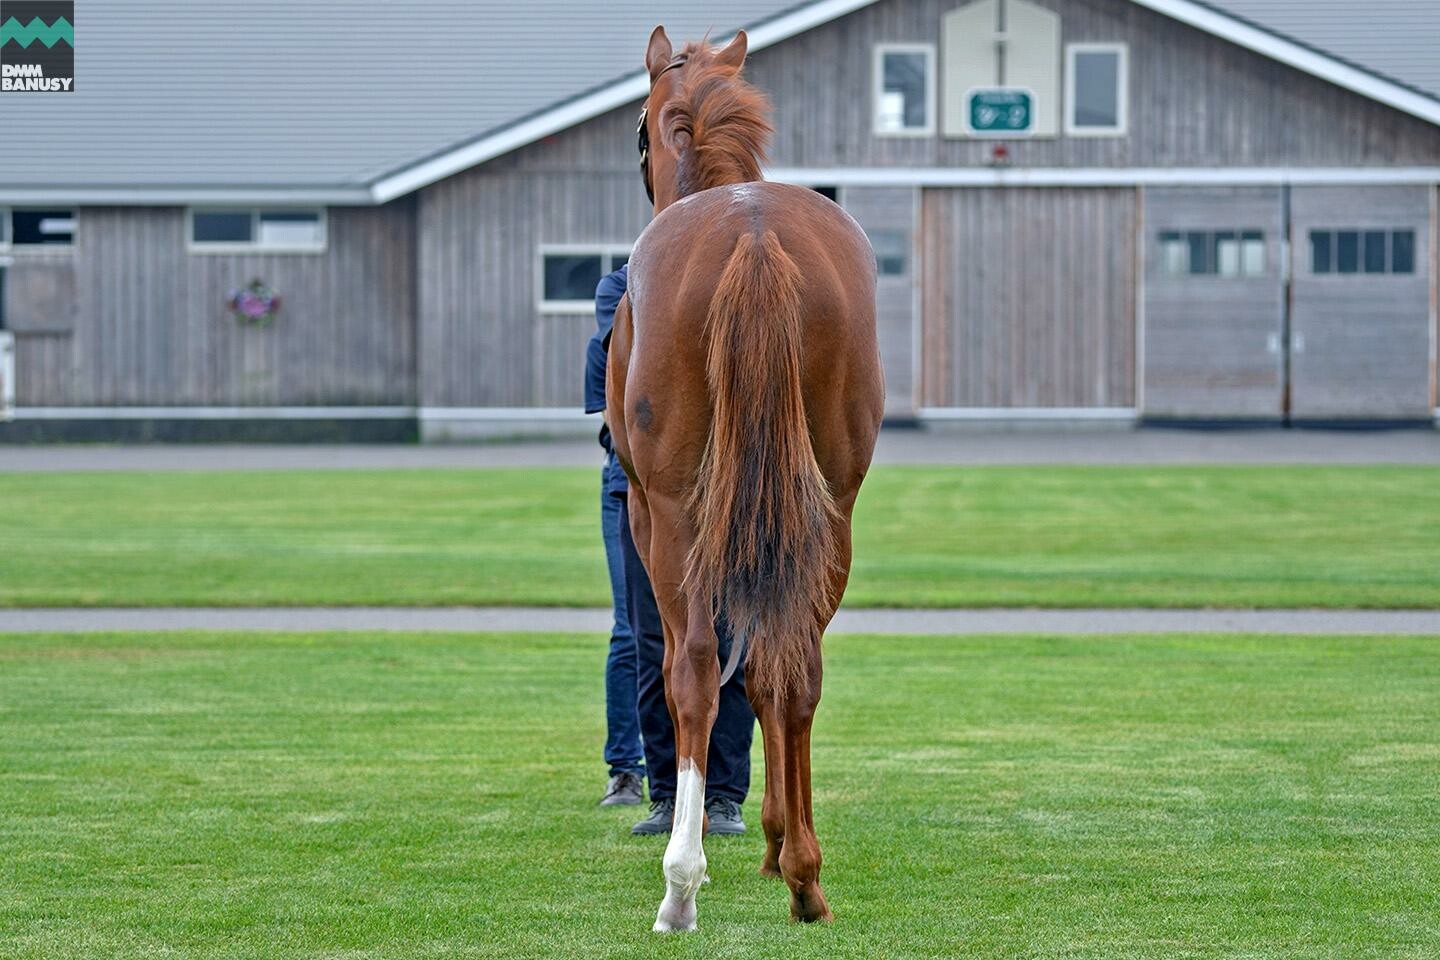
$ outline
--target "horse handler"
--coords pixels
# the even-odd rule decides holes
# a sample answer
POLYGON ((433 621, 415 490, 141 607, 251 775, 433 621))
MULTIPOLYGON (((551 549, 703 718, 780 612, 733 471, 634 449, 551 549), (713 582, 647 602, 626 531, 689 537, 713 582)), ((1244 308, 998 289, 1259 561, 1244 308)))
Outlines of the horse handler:
MULTIPOLYGON (((624 580, 625 612, 634 643, 637 708, 651 803, 650 815, 633 826, 632 835, 670 833, 674 814, 677 774, 673 725, 665 695, 663 675, 664 642, 663 627, 650 582, 634 543, 626 507, 629 482, 610 447, 608 426, 601 430, 601 442, 607 451, 606 491, 619 504, 618 535, 624 580), (608 470, 615 463, 613 478, 608 470)), ((743 834, 746 830, 741 809, 749 791, 750 757, 755 718, 744 688, 744 670, 739 668, 720 690, 718 710, 710 741, 705 805, 711 835, 743 834)), ((596 292, 597 330, 587 346, 586 412, 604 411, 606 361, 615 311, 627 287, 627 267, 623 267, 601 279, 596 292)), ((727 662, 732 640, 722 621, 717 626, 720 662, 727 662)), ((607 669, 607 715, 615 716, 617 706, 608 702, 610 691, 607 669)))

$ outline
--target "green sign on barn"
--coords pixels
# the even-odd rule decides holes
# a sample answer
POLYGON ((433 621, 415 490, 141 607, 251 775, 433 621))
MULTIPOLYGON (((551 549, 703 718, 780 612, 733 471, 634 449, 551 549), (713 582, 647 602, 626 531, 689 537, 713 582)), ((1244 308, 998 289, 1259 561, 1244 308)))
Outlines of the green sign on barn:
POLYGON ((1010 135, 1031 133, 1034 122, 1033 97, 1030 91, 1012 88, 980 88, 969 91, 968 122, 972 132, 982 134, 1010 135))

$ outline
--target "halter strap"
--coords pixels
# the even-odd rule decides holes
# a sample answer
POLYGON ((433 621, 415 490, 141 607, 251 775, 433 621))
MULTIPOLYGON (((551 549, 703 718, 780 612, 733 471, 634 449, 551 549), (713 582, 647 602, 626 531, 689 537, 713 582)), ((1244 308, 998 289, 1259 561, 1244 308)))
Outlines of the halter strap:
MULTIPOLYGON (((637 130, 637 138, 643 184, 648 198, 652 205, 655 200, 649 170, 649 140, 647 124, 648 110, 648 94, 647 101, 640 112, 637 130)), ((651 81, 651 92, 663 75, 688 63, 688 55, 682 54, 673 58, 651 81)))

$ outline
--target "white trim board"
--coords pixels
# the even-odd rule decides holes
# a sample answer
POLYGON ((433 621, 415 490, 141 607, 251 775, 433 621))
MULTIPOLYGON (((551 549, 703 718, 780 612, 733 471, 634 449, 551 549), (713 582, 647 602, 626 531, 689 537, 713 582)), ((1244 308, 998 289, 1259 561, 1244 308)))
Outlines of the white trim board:
POLYGON ((419 421, 478 421, 483 422, 538 421, 572 422, 579 424, 598 422, 599 414, 585 414, 577 407, 451 407, 425 406, 416 410, 419 421))
POLYGON ((1065 421, 1132 421, 1138 419, 1138 410, 1133 407, 922 407, 916 410, 916 418, 921 421, 985 421, 990 420, 1065 421))
POLYGON ((16 420, 313 420, 410 419, 416 416, 416 408, 404 406, 282 406, 260 407, 208 406, 140 406, 78 407, 17 407, 14 412, 16 420))
POLYGON ((187 188, 175 186, 139 187, 25 188, 0 186, 0 203, 15 206, 37 206, 55 204, 70 206, 93 205, 267 205, 288 206, 299 205, 370 206, 376 203, 373 193, 369 188, 298 187, 294 188, 187 188))
POLYGON ((1434 167, 1338 167, 1094 168, 967 168, 923 167, 771 168, 764 171, 767 179, 807 186, 822 185, 859 186, 961 186, 986 187, 1281 185, 1430 185, 1440 183, 1440 166, 1434 167))

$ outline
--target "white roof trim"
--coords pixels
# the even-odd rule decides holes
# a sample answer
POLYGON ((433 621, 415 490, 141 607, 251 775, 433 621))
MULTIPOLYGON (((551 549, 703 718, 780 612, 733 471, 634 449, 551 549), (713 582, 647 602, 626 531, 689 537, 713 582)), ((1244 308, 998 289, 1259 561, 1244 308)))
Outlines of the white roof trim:
POLYGON ((1191 0, 1131 0, 1133 2, 1320 78, 1440 126, 1440 102, 1395 83, 1191 0))
POLYGON ((375 201, 371 190, 363 187, 353 188, 243 188, 128 187, 28 188, 0 186, 0 204, 25 205, 51 204, 78 205, 88 204, 103 205, 188 205, 195 204, 292 205, 296 204, 341 206, 354 205, 372 206, 375 201))
POLYGON ((961 168, 929 167, 766 168, 765 175, 769 180, 806 186, 1037 187, 1083 186, 1341 185, 1428 185, 1440 183, 1440 166, 1430 167, 1184 167, 1008 168, 981 167, 961 168))
MULTIPOLYGON (((1190 0, 1130 0, 1134 3, 1440 126, 1440 102, 1190 0)), ((513 127, 456 148, 377 180, 372 187, 374 202, 383 203, 640 98, 648 91, 648 77, 639 71, 614 84, 543 113, 513 127)), ((747 30, 750 51, 759 50, 867 6, 876 0, 821 0, 747 30)))
MULTIPOLYGON (((609 86, 559 106, 493 135, 468 143, 380 179, 372 185, 373 201, 382 203, 424 187, 476 165, 645 96, 649 89, 648 75, 641 70, 609 86)), ((820 0, 747 30, 749 51, 759 50, 872 4, 876 0, 820 0)))

